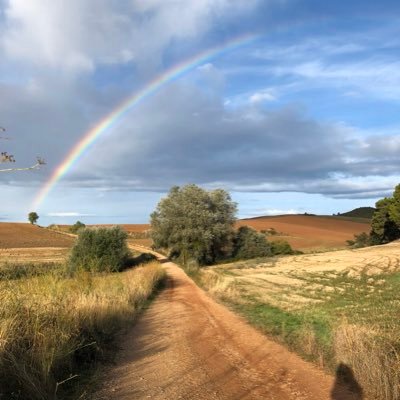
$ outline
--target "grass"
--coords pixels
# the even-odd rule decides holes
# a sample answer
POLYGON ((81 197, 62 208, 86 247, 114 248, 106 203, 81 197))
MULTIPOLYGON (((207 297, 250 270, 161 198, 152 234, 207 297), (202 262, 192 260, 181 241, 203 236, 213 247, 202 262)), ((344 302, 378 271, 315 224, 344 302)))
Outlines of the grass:
POLYGON ((287 285, 278 280, 274 281, 274 264, 258 262, 239 263, 203 269, 196 277, 196 281, 213 295, 237 312, 244 316, 250 323, 298 353, 305 359, 312 361, 333 372, 341 361, 352 367, 357 380, 371 399, 394 400, 400 398, 400 321, 399 317, 400 303, 400 271, 389 271, 374 275, 362 272, 356 276, 351 276, 348 271, 323 271, 311 273, 289 271, 287 285), (263 281, 263 270, 270 277, 273 281, 263 281), (306 298, 304 302, 295 301, 306 298))
POLYGON ((81 386, 87 373, 98 361, 103 359, 107 350, 112 345, 115 334, 131 323, 143 307, 163 277, 163 272, 159 263, 154 262, 121 273, 95 274, 87 272, 79 272, 71 276, 66 275, 62 266, 54 267, 52 273, 43 273, 43 266, 34 268, 34 273, 28 273, 28 268, 19 268, 20 272, 12 274, 10 265, 0 270, 2 278, 0 282, 0 397, 10 399, 45 400, 63 398, 81 386))

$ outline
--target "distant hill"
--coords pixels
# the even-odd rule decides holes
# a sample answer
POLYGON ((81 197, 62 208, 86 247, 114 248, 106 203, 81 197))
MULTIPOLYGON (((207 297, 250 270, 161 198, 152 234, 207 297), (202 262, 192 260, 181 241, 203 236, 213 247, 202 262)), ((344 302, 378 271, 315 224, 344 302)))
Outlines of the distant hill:
POLYGON ((325 216, 303 215, 292 215, 266 216, 244 219, 238 221, 236 226, 249 226, 259 231, 270 231, 273 229, 276 233, 273 235, 268 236, 268 240, 278 240, 282 239, 288 241, 294 249, 306 251, 339 248, 346 248, 346 240, 352 239, 355 234, 359 234, 363 232, 369 232, 370 228, 370 219, 342 216, 325 216))
POLYGON ((340 216, 352 217, 359 218, 363 218, 372 219, 373 213, 374 215, 375 208, 371 207, 360 207, 345 213, 341 213, 340 216))

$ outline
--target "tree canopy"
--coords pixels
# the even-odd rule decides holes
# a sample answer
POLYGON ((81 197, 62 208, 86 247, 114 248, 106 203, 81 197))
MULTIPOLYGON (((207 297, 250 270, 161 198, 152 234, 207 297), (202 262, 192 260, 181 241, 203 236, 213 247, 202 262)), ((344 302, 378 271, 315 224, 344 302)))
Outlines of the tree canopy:
POLYGON ((220 189, 207 191, 193 184, 180 187, 173 187, 167 196, 158 203, 156 210, 151 214, 152 237, 156 247, 169 249, 171 254, 182 259, 184 264, 193 259, 202 265, 211 263, 232 253, 236 207, 228 192, 220 189))
POLYGON ((35 212, 30 212, 28 215, 28 219, 31 224, 36 224, 37 220, 39 219, 39 215, 35 212))
POLYGON ((376 210, 373 216, 371 226, 371 240, 372 244, 388 243, 389 242, 400 238, 400 184, 396 186, 393 196, 394 197, 384 198, 376 202, 376 210))

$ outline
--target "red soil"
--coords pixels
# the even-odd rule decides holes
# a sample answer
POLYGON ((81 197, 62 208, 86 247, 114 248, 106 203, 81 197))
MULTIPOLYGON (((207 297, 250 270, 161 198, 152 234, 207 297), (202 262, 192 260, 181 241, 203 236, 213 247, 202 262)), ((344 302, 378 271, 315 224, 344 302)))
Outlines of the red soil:
POLYGON ((50 230, 26 223, 0 223, 0 248, 21 248, 44 247, 65 247, 67 248, 72 246, 74 242, 74 238, 50 230))
POLYGON ((277 240, 282 239, 288 241, 293 248, 301 250, 318 250, 332 248, 342 248, 346 246, 346 240, 353 239, 354 234, 358 234, 364 232, 369 232, 370 228, 369 224, 338 219, 327 217, 300 215, 284 215, 286 216, 267 217, 263 217, 239 220, 237 226, 249 226, 259 231, 274 228, 280 235, 268 237, 271 240, 277 240))

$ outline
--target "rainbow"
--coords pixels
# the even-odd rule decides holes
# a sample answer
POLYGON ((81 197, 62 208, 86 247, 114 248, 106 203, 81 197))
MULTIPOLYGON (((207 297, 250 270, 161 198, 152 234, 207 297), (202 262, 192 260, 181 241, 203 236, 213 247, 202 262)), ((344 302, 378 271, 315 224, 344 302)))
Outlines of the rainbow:
POLYGON ((49 178, 40 189, 34 200, 30 209, 37 210, 57 183, 83 155, 97 139, 119 119, 130 110, 142 101, 154 94, 164 86, 178 79, 185 74, 204 63, 220 56, 225 53, 250 43, 259 37, 259 35, 252 34, 235 38, 220 45, 207 50, 170 68, 145 85, 142 89, 136 92, 121 103, 112 111, 102 119, 83 136, 75 145, 59 165, 55 169, 49 178))

